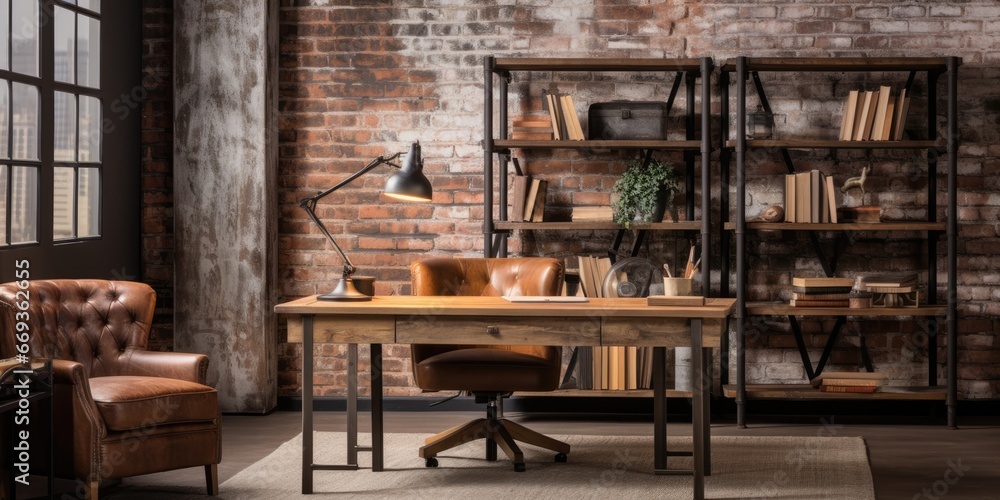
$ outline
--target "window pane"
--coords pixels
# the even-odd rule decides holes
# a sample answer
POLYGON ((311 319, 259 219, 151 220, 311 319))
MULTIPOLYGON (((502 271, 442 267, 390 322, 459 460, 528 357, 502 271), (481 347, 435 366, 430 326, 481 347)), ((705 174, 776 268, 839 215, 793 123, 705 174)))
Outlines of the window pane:
POLYGON ((9 69, 8 46, 10 35, 10 22, 8 6, 8 2, 0 2, 0 69, 9 69))
POLYGON ((5 80, 0 80, 0 158, 9 158, 9 107, 9 82, 5 80))
POLYGON ((77 2, 79 6, 93 11, 99 13, 101 10, 101 0, 79 0, 77 2))
POLYGON ((12 54, 11 69, 16 72, 33 76, 38 76, 38 58, 39 6, 38 0, 12 0, 11 36, 12 40, 12 54))
POLYGON ((8 204, 7 193, 8 169, 7 165, 0 165, 0 245, 8 245, 7 234, 7 208, 8 204))
POLYGON ((79 96, 79 162, 91 162, 96 163, 101 162, 101 142, 102 138, 101 129, 101 101, 97 98, 86 96, 79 96))
POLYGON ((37 87, 14 82, 13 87, 12 104, 13 114, 12 118, 13 136, 12 154, 14 159, 38 160, 38 91, 37 87))
POLYGON ((73 226, 74 216, 74 179, 75 175, 74 168, 57 167, 52 170, 54 175, 53 186, 53 238, 57 240, 75 237, 73 226))
POLYGON ((100 183, 99 170, 95 168, 79 168, 78 173, 78 188, 77 192, 78 220, 77 225, 79 237, 96 236, 100 234, 99 220, 100 210, 100 183))
POLYGON ((75 83, 75 40, 76 14, 62 7, 55 7, 54 17, 55 27, 54 60, 54 79, 60 82, 75 83))
POLYGON ((78 18, 77 45, 77 81, 79 85, 94 88, 100 88, 100 21, 81 14, 78 18))
POLYGON ((54 95, 54 161, 72 162, 76 160, 77 145, 76 140, 76 131, 77 121, 76 116, 77 108, 75 95, 56 91, 54 95))
POLYGON ((37 182, 38 175, 35 167, 14 166, 12 172, 11 207, 11 237, 10 244, 36 242, 37 224, 37 199, 38 195, 37 182))

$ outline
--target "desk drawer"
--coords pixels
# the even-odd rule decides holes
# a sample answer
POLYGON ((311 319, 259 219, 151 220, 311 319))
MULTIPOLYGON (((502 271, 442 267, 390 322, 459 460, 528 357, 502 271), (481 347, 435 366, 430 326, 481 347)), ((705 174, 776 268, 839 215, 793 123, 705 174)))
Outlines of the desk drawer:
POLYGON ((600 345, 600 320, 575 317, 482 317, 434 316, 404 317, 396 318, 397 343, 425 343, 481 345, 600 345))
MULTIPOLYGON (((603 320, 602 345, 611 345, 683 347, 690 347, 690 336, 689 319, 683 318, 624 318, 610 317, 603 320)), ((703 319, 702 324, 703 347, 719 347, 724 322, 720 319, 703 319)))
MULTIPOLYGON (((359 316, 315 316, 313 329, 314 333, 313 338, 315 343, 356 343, 361 344, 376 343, 389 344, 395 342, 395 325, 392 316, 368 315, 359 316)), ((289 316, 288 321, 288 342, 302 342, 303 338, 302 316, 289 316)))

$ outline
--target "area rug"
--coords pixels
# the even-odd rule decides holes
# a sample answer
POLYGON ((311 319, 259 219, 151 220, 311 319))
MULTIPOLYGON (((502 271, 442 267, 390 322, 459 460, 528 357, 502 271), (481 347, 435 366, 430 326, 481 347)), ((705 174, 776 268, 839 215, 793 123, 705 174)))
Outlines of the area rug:
MULTIPOLYGON (((234 499, 322 498, 407 499, 648 499, 667 500, 692 498, 692 477, 652 475, 652 437, 616 436, 553 436, 572 444, 568 463, 555 463, 552 452, 523 445, 528 471, 517 473, 509 461, 485 462, 482 441, 467 444, 440 454, 438 468, 426 468, 416 453, 426 434, 386 434, 385 443, 386 471, 315 471, 313 496, 300 495, 301 433, 266 457, 221 484, 219 498, 234 499)), ((713 437, 713 475, 706 478, 706 499, 829 499, 862 500, 875 498, 866 447, 862 437, 735 437, 713 437)), ((346 433, 317 433, 315 439, 316 463, 343 463, 346 433)), ((667 447, 672 450, 690 450, 691 438, 671 437, 667 447)), ((670 458, 670 468, 691 467, 690 457, 670 458)), ((369 463, 369 453, 359 454, 363 466, 369 463)), ((368 436, 361 435, 360 442, 366 443, 368 436)))

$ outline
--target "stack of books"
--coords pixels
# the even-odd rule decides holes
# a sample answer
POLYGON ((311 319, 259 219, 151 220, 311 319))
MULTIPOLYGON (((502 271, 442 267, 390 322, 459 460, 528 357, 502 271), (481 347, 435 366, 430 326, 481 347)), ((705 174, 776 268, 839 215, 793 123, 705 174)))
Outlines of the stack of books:
POLYGON ((866 276, 864 279, 864 284, 868 292, 883 293, 909 293, 913 291, 917 285, 918 277, 916 273, 908 273, 904 274, 890 274, 866 276))
POLYGON ((880 373, 856 372, 824 372, 811 381, 813 387, 817 388, 824 392, 857 393, 874 393, 883 385, 884 379, 884 375, 880 373))
POLYGON ((844 105, 844 112, 839 136, 839 140, 850 141, 875 141, 902 140, 910 98, 906 96, 906 89, 901 90, 898 96, 893 97, 891 87, 881 86, 878 91, 851 91, 844 105))
POLYGON ((792 277, 792 293, 789 305, 796 307, 849 307, 849 296, 854 282, 853 278, 818 278, 792 277))
POLYGON ((575 222, 609 222, 613 220, 613 209, 609 206, 588 206, 584 207, 572 207, 571 220, 575 222))
POLYGON ((817 170, 806 172, 785 175, 785 222, 814 223, 838 223, 836 199, 836 193, 832 176, 828 176, 817 170))
POLYGON ((551 140, 553 137, 553 130, 550 122, 548 118, 543 116, 536 118, 526 118, 513 120, 510 139, 517 140, 551 140))

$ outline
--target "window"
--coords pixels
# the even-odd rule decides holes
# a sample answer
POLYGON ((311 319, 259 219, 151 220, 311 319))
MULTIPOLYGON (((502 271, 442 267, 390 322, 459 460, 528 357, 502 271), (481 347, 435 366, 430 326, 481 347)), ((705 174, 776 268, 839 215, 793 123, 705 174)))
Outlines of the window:
MULTIPOLYGON (((127 2, 103 13, 101 0, 9 0, 0 2, 0 255, 44 259, 57 276, 83 275, 82 256, 91 255, 98 271, 86 275, 106 276, 112 268, 130 267, 133 274, 138 271, 139 111, 134 98, 123 104, 115 96, 133 96, 140 88, 141 13, 137 2, 127 2), (103 61, 114 62, 113 67, 102 68, 103 61), (124 114, 107 111, 125 109, 124 114)), ((0 280, 9 271, 0 267, 0 280)))
POLYGON ((46 3, 38 0, 13 0, 5 5, 7 12, 0 12, 0 163, 4 219, 0 245, 14 245, 100 236, 101 112, 100 79, 100 0, 46 3), (39 209, 40 189, 51 195, 51 234, 40 235, 39 209), (51 163, 40 151, 43 134, 52 134, 51 163), (50 21, 54 26, 54 44, 39 43, 44 28, 50 21), (40 99, 52 98, 52 120, 41 116, 40 99), (51 47, 52 65, 46 69, 40 53, 41 47, 51 47), (41 88, 51 82, 53 90, 50 95, 41 96, 41 88), (40 176, 51 180, 51 186, 39 183, 40 176), (52 12, 48 20, 42 13, 52 12))

